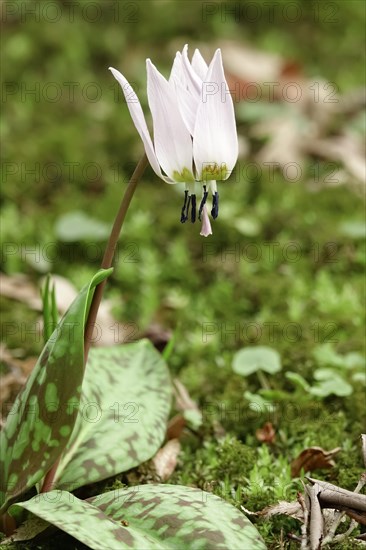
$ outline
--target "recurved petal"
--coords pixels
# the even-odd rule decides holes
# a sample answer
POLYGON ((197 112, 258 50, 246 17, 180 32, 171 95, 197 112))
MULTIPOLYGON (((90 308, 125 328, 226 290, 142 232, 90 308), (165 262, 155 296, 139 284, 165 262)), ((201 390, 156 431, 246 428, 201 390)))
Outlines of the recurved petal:
POLYGON ((208 71, 208 66, 198 49, 196 49, 193 55, 192 60, 192 67, 201 80, 204 81, 208 71))
POLYGON ((159 162, 162 168, 169 177, 175 181, 189 182, 194 180, 192 172, 192 140, 189 132, 185 125, 179 110, 178 103, 174 86, 163 77, 149 59, 147 61, 147 91, 149 104, 153 119, 155 151, 159 162))
POLYGON ((238 156, 238 143, 234 109, 232 100, 224 74, 220 50, 218 48, 209 67, 207 75, 202 87, 202 94, 197 111, 193 140, 193 151, 195 164, 199 179, 221 180, 227 179, 234 167, 238 156), (213 171, 205 176, 205 169, 209 171, 214 167, 213 171))
POLYGON ((162 174, 146 122, 141 106, 137 96, 132 87, 121 73, 112 67, 109 67, 113 75, 119 83, 124 94, 128 108, 136 128, 143 142, 147 157, 155 173, 161 178, 168 183, 176 183, 162 174))

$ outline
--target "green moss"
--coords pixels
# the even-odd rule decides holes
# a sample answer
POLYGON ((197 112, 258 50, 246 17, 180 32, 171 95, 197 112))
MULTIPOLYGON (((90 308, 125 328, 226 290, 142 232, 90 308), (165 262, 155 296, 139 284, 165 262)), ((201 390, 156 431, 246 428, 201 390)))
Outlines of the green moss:
MULTIPOLYGON (((359 439, 364 423, 364 386, 345 365, 336 367, 353 388, 351 396, 316 398, 297 388, 284 376, 288 370, 300 374, 311 385, 320 361, 314 353, 319 344, 330 343, 337 354, 364 351, 362 308, 365 245, 357 228, 364 217, 362 201, 351 185, 322 185, 336 166, 307 155, 301 180, 289 185, 277 171, 272 179, 265 170, 247 169, 242 164, 220 190, 220 215, 213 225, 214 237, 202 240, 197 224, 179 224, 182 197, 177 186, 167 186, 148 169, 138 189, 124 227, 115 269, 107 288, 107 296, 113 300, 114 314, 134 339, 153 323, 175 333, 175 345, 168 362, 173 375, 179 377, 203 412, 203 424, 197 433, 185 432, 177 467, 169 482, 194 486, 214 492, 233 504, 256 511, 283 498, 293 500, 300 485, 289 476, 290 462, 307 446, 321 446, 327 451, 339 446, 335 469, 315 471, 314 476, 353 490, 363 467, 359 439), (253 411, 243 393, 261 394, 263 382, 255 373, 245 379, 231 371, 233 353, 248 344, 268 345, 280 352, 283 370, 266 381, 278 397, 268 400, 272 408, 253 411), (255 432, 270 420, 277 436, 270 449, 258 443, 255 432)), ((284 1, 275 6, 276 24, 270 24, 268 2, 257 1, 262 16, 248 25, 244 17, 235 17, 237 6, 246 14, 244 3, 229 2, 223 18, 222 5, 216 2, 214 14, 202 21, 204 2, 166 3, 163 10, 157 1, 139 12, 138 22, 125 25, 113 18, 113 10, 106 9, 100 22, 88 24, 77 7, 73 26, 65 18, 52 24, 29 17, 24 25, 18 17, 7 26, 3 52, 9 59, 7 81, 31 86, 49 82, 79 82, 74 101, 63 100, 55 104, 43 97, 22 101, 21 92, 8 97, 8 115, 2 127, 7 144, 7 163, 19 171, 3 180, 1 269, 7 274, 26 273, 35 284, 47 270, 68 278, 80 289, 103 257, 103 243, 93 250, 88 242, 60 243, 54 230, 57 219, 72 208, 91 213, 93 217, 109 225, 142 147, 125 104, 117 93, 106 67, 114 64, 142 89, 145 84, 144 58, 150 56, 168 75, 172 52, 189 38, 193 47, 206 41, 209 47, 227 37, 247 40, 255 47, 283 55, 309 78, 320 75, 344 91, 362 85, 364 58, 354 54, 363 38, 363 3, 351 0, 325 4, 298 0, 301 18, 293 23, 283 16, 284 1), (22 163, 25 169, 55 163, 61 172, 58 177, 21 175, 22 163), (90 102, 81 93, 83 85, 94 80, 103 92, 99 102, 90 102), (102 170, 96 178, 85 168, 93 161, 102 170)), ((24 358, 39 354, 44 340, 36 325, 40 314, 19 301, 1 297, 4 341, 17 357, 24 358)), ((156 480, 150 463, 82 491, 82 496, 156 480)), ((299 532, 299 524, 281 516, 257 523, 270 549, 278 548, 287 532, 299 532)), ((236 101, 240 135, 250 139, 250 163, 260 142, 250 134, 250 120, 259 104, 236 101)), ((82 548, 81 544, 58 532, 50 542, 13 544, 12 548, 82 548)), ((362 118, 347 121, 340 115, 331 120, 331 133, 362 127, 362 118)), ((333 547, 346 550, 356 547, 354 540, 333 547)), ((39 439, 47 436, 47 426, 40 426, 39 439)), ((142 91, 139 96, 144 109, 148 104, 142 91)), ((6 374, 12 370, 7 363, 2 368, 6 374)), ((188 173, 179 176, 188 181, 188 173)))

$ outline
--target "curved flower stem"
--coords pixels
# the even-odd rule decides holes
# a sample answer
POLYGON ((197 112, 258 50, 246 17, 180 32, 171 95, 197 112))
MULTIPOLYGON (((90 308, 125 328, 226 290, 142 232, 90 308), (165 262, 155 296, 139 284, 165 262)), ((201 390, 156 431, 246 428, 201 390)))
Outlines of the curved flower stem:
MULTIPOLYGON (((147 167, 148 161, 145 154, 138 163, 126 189, 109 238, 101 265, 101 269, 109 269, 112 265, 115 252, 120 233, 131 201, 139 181, 147 167)), ((101 301, 106 281, 105 279, 95 289, 90 307, 84 335, 84 362, 86 364, 91 343, 92 335, 98 311, 101 301)))
MULTIPOLYGON (((112 229, 105 251, 101 265, 101 269, 107 269, 112 266, 113 260, 119 237, 128 209, 137 186, 147 166, 148 162, 145 153, 138 163, 124 193, 121 204, 113 225, 112 229)), ((96 286, 92 299, 84 332, 84 365, 86 365, 91 344, 93 330, 106 282, 106 279, 96 286)), ((60 459, 58 459, 46 474, 40 493, 47 492, 52 489, 53 482, 60 459)))

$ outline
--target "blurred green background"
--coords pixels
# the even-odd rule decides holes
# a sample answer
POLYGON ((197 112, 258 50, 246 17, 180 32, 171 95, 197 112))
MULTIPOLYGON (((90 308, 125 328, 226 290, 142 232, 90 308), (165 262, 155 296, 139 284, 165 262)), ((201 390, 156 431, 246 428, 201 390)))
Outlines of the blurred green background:
MULTIPOLYGON (((364 343, 362 308, 364 263, 364 221, 361 186, 342 164, 302 150, 302 176, 296 182, 286 181, 281 171, 258 170, 257 154, 269 139, 252 131, 254 123, 270 124, 274 106, 286 115, 288 105, 237 101, 238 126, 245 162, 255 165, 220 186, 221 211, 212 236, 205 240, 199 236, 199 227, 179 222, 184 188, 166 185, 148 169, 134 197, 121 240, 116 268, 107 291, 116 319, 138 326, 141 334, 149 330, 174 332, 174 348, 168 360, 173 374, 178 375, 203 409, 209 400, 229 407, 248 406, 244 391, 256 394, 263 388, 254 375, 245 379, 231 371, 233 352, 248 344, 272 346, 280 353, 283 369, 297 372, 310 382, 319 366, 335 370, 352 386, 348 397, 330 393, 317 401, 325 422, 306 414, 312 402, 304 394, 301 415, 296 422, 279 414, 276 418, 277 444, 262 475, 274 476, 288 483, 286 465, 307 445, 345 448, 333 481, 352 487, 357 481, 353 468, 360 467, 358 437, 361 432, 363 388, 355 374, 360 361, 347 368, 347 353, 362 354, 364 343), (326 185, 335 169, 338 185, 326 185), (250 246, 261 254, 254 261, 250 246), (276 324, 273 334, 263 327, 276 324), (293 242, 299 255, 287 248, 293 242)), ((213 2, 191 1, 6 1, 2 3, 2 172, 1 210, 2 220, 2 271, 9 276, 24 272, 36 283, 48 272, 65 276, 79 289, 100 264, 106 233, 114 217, 123 190, 143 149, 126 105, 108 66, 118 67, 135 88, 147 113, 145 60, 148 56, 167 77, 176 51, 189 44, 191 55, 196 47, 209 54, 226 42, 280 58, 290 73, 290 80, 311 82, 319 80, 332 83, 339 97, 352 98, 364 83, 364 39, 365 5, 361 0, 213 2)), ((199 485, 227 470, 229 488, 245 482, 245 476, 229 469, 248 447, 262 447, 253 434, 267 420, 266 415, 235 419, 233 415, 217 414, 217 418, 232 437, 233 457, 225 444, 219 459, 213 458, 214 436, 209 416, 202 450, 187 446, 175 481, 199 485), (199 458, 201 469, 192 473, 190 464, 199 458)), ((343 133, 361 136, 364 132, 364 104, 332 115, 323 137, 328 138, 343 133)), ((282 403, 293 400, 294 385, 279 373, 267 382, 282 403)), ((264 488, 263 495, 227 497, 256 509, 281 497, 264 488)), ((33 319, 26 307, 3 297, 4 319, 33 319)), ((7 346, 24 350, 21 355, 38 353, 40 344, 14 337, 7 346)), ((266 540, 276 540, 281 526, 262 527, 266 540)))

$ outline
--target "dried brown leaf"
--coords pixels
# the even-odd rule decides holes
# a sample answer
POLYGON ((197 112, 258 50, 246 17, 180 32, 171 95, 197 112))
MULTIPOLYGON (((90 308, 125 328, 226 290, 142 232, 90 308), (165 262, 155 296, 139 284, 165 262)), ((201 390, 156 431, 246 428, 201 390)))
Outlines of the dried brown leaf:
POLYGON ((146 330, 143 334, 143 336, 149 339, 160 352, 162 352, 172 337, 172 333, 161 325, 157 323, 152 323, 146 330))
POLYGON ((271 422, 266 422, 263 426, 262 428, 256 430, 256 436, 257 440, 258 440, 265 443, 272 444, 275 442, 276 437, 276 433, 274 428, 271 422))
POLYGON ((257 515, 267 519, 275 515, 286 515, 303 522, 304 517, 304 513, 300 503, 297 501, 290 502, 284 501, 279 501, 278 503, 265 507, 264 509, 257 513, 257 515))
POLYGON ((284 177, 291 181, 297 181, 298 177, 298 172, 304 161, 303 146, 306 136, 306 124, 303 115, 295 108, 290 108, 288 116, 277 117, 257 123, 253 128, 252 133, 255 137, 269 137, 268 141, 257 154, 256 158, 260 163, 276 166, 286 167, 283 173, 284 177))
POLYGON ((191 398, 188 391, 184 385, 179 379, 175 378, 173 381, 174 389, 174 393, 176 400, 176 405, 177 409, 181 411, 193 410, 200 411, 197 405, 191 398))
POLYGON ((336 448, 330 451, 326 451, 320 447, 310 447, 301 452, 299 456, 291 462, 291 473, 292 477, 298 477, 302 469, 306 472, 324 468, 331 468, 335 466, 333 458, 340 450, 340 448, 336 448))
POLYGON ((42 309, 42 302, 38 288, 31 282, 27 276, 18 274, 9 276, 4 274, 0 274, 0 294, 11 299, 17 300, 28 305, 32 309, 39 311, 42 309))
POLYGON ((173 439, 169 441, 160 449, 152 460, 156 471, 158 475, 162 481, 166 481, 171 476, 174 471, 176 467, 177 462, 177 458, 181 448, 180 443, 178 439, 173 439))
POLYGON ((19 526, 11 536, 7 538, 2 541, 2 545, 6 546, 5 545, 20 541, 30 540, 34 538, 42 532, 49 528, 50 528, 50 524, 46 521, 40 518, 36 517, 32 517, 31 519, 27 520, 19 526))
POLYGON ((285 63, 283 59, 278 55, 254 49, 236 42, 225 41, 220 43, 220 47, 222 51, 226 75, 234 79, 238 79, 244 83, 255 83, 260 84, 266 82, 277 82, 282 74, 285 63))
POLYGON ((167 429, 167 438, 168 440, 175 439, 179 439, 181 436, 184 429, 186 425, 186 421, 182 414, 181 415, 180 413, 176 415, 169 421, 167 429))
MULTIPOLYGON (((348 131, 331 138, 316 139, 306 142, 306 150, 310 153, 328 160, 341 163, 345 168, 350 176, 361 183, 366 183, 366 170, 364 152, 364 146, 359 135, 354 132, 348 131)), ((335 176, 330 179, 336 184, 338 178, 335 176)))

